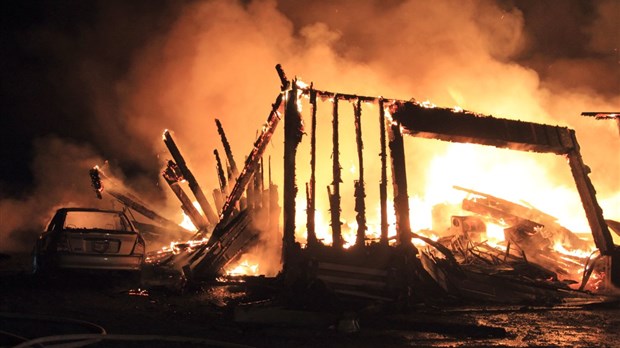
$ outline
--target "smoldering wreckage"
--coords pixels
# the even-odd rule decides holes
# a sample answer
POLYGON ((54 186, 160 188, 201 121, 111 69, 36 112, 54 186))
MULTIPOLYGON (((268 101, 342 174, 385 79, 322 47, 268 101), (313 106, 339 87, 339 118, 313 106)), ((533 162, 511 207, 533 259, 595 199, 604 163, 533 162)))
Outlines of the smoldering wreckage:
POLYGON ((319 90, 298 80, 289 80, 278 64, 277 69, 282 86, 242 167, 237 166, 222 123, 215 120, 225 153, 223 157, 214 149, 220 186, 213 191, 213 208, 168 130, 163 133, 163 140, 172 157, 161 175, 179 200, 183 211, 197 229, 192 233, 157 212, 96 166, 89 173, 97 196, 110 195, 128 209, 150 219, 150 224, 134 222, 147 240, 176 239, 170 246, 146 254, 143 281, 149 275, 183 291, 233 282, 249 291, 254 287, 270 290, 260 302, 234 303, 235 322, 267 325, 316 324, 317 318, 332 318, 345 332, 360 330, 350 313, 370 305, 413 310, 422 306, 489 305, 534 305, 551 306, 617 302, 620 283, 620 248, 614 244, 610 230, 619 233, 619 222, 604 219, 573 129, 491 117, 459 109, 443 108, 418 102, 364 96, 319 90), (447 232, 431 239, 429 231, 412 231, 410 222, 407 172, 404 136, 409 136, 483 145, 514 150, 553 154, 566 157, 591 230, 595 251, 588 253, 590 243, 559 224, 556 218, 528 205, 516 203, 471 188, 453 187, 468 194, 459 208, 469 214, 447 216, 447 232), (332 103, 332 183, 327 187, 331 225, 331 246, 318 236, 315 215, 317 198, 316 171, 317 108, 332 103), (378 105, 380 148, 380 231, 371 231, 366 220, 367 205, 361 122, 363 105, 378 105), (354 183, 354 197, 341 197, 342 171, 339 155, 339 102, 353 103, 354 123, 359 177, 354 183), (228 275, 226 269, 243 255, 259 249, 265 238, 282 238, 281 255, 282 269, 276 277, 228 275), (297 195, 296 152, 304 134, 311 140, 310 182, 305 183, 306 203, 306 237, 303 243, 296 240, 297 195), (262 156, 281 120, 284 124, 284 153, 282 199, 271 177, 271 163, 262 156), (343 199, 355 201, 356 241, 347 246, 343 238, 340 204, 343 199), (502 225, 505 242, 491 243, 485 234, 490 225, 502 225), (309 124, 302 121, 300 101, 307 97, 310 107, 309 124), (388 207, 392 203, 395 217, 395 235, 390 229, 388 207), (200 210, 194 204, 182 185, 185 180, 200 210), (387 202, 390 182, 393 202, 387 202))

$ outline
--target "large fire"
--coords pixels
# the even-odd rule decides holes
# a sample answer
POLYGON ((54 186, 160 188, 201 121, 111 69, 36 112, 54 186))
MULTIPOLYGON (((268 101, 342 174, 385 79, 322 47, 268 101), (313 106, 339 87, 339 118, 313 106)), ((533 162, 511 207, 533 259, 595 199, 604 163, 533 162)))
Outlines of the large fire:
MULTIPOLYGON (((586 261, 596 248, 588 233, 589 227, 585 218, 579 195, 564 182, 571 184, 570 175, 559 172, 566 167, 558 156, 515 151, 465 143, 448 143, 424 139, 406 140, 406 151, 421 153, 427 161, 416 161, 416 156, 407 157, 407 174, 411 186, 408 190, 409 218, 412 232, 436 241, 453 233, 449 216, 470 216, 475 215, 461 207, 461 203, 472 194, 457 188, 464 187, 487 193, 549 215, 559 225, 581 235, 587 242, 587 247, 577 248, 560 240, 553 240, 551 249, 562 256, 557 261, 563 260, 568 273, 562 276, 577 281, 581 278, 586 261)), ((355 132, 348 130, 340 132, 341 165, 346 169, 342 173, 342 212, 340 216, 343 244, 345 249, 355 245, 358 226, 352 204, 351 182, 357 179, 360 171, 350 144, 356 144, 355 132)), ((318 191, 314 216, 316 237, 323 245, 333 245, 329 199, 318 191)), ((373 186, 366 191, 366 245, 380 240, 380 204, 373 186)), ((484 232, 479 241, 501 252, 509 249, 506 231, 512 226, 508 221, 486 219, 484 232)), ((255 257, 243 257, 227 266, 225 270, 228 275, 259 275, 261 260, 255 257)), ((295 238, 302 246, 306 244, 307 199, 299 194, 296 199, 295 238)), ((388 225, 388 238, 391 244, 396 243, 396 216, 392 196, 388 193, 387 207, 388 225)), ((329 167, 329 161, 319 162, 316 180, 319 187, 323 184, 332 185, 332 172, 323 168, 329 167)), ((378 176, 379 166, 366 158, 365 181, 375 180, 378 176)), ((376 130, 363 138, 365 146, 377 147, 376 130)), ((309 167, 298 164, 297 173, 301 181, 310 176, 309 167)), ((192 231, 196 230, 188 216, 184 215, 182 226, 192 231)), ((418 104, 426 108, 437 108, 433 103, 426 101, 418 104)), ((424 247, 426 242, 412 237, 415 246, 424 247)), ((323 104, 335 103, 335 98, 323 98, 323 104)), ((372 103, 365 103, 367 109, 373 109, 377 106, 372 103)), ((452 108, 453 112, 464 112, 459 106, 452 108)), ((325 151, 326 145, 320 143, 318 151, 325 151)), ((305 84, 298 81, 298 88, 308 88, 305 84)), ((298 109, 302 109, 302 98, 298 99, 298 109)), ((386 107, 386 117, 390 118, 389 111, 386 107)), ((346 129, 351 124, 338 126, 346 129)), ((174 252, 176 245, 171 245, 170 249, 174 252)), ((194 202, 195 206, 200 209, 199 203, 194 202)), ((544 234, 545 230, 541 228, 539 233, 544 234)), ((328 105, 323 109, 333 109, 328 105)))

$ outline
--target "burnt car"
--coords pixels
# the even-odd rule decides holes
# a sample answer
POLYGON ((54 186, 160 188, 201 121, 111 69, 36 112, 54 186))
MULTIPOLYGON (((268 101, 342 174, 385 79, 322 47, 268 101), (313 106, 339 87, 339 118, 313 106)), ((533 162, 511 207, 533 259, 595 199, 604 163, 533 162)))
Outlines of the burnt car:
POLYGON ((61 208, 56 211, 45 232, 41 234, 36 243, 33 254, 33 272, 38 273, 49 273, 53 271, 64 269, 97 270, 127 271, 135 275, 140 273, 145 255, 145 242, 143 238, 133 225, 124 212, 120 211, 83 208, 61 208))

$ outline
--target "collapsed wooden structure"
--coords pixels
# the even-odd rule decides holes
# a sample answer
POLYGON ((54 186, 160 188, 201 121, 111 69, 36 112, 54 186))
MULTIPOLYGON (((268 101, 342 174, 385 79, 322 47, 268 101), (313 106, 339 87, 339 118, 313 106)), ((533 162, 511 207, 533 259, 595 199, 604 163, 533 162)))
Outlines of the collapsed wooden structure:
MULTIPOLYGON (((519 206, 492 196, 474 192, 483 199, 464 201, 464 208, 476 213, 512 215, 517 223, 504 231, 509 242, 504 253, 466 238, 460 249, 448 242, 436 242, 411 232, 406 169, 406 158, 403 135, 454 142, 470 143, 514 150, 556 154, 566 157, 585 211, 595 244, 601 256, 595 258, 603 263, 608 287, 620 285, 620 251, 614 244, 588 175, 589 170, 583 162, 574 130, 568 128, 497 118, 460 110, 425 105, 417 102, 362 96, 318 90, 292 81, 284 114, 285 142, 284 162, 283 275, 303 276, 320 281, 339 293, 372 298, 386 298, 423 297, 430 293, 436 294, 437 284, 447 294, 501 302, 560 299, 565 297, 570 289, 566 283, 559 282, 556 273, 562 267, 547 269, 539 264, 550 266, 558 259, 544 255, 553 249, 528 250, 527 243, 533 243, 537 228, 555 229, 577 247, 583 246, 582 241, 569 231, 555 223, 555 219, 539 212, 537 219, 527 218, 532 209, 519 206), (381 217, 381 237, 378 243, 367 243, 364 210, 364 170, 361 153, 360 119, 362 103, 373 103, 379 106, 381 172, 380 193, 381 217), (359 162, 359 179, 355 183, 355 206, 358 227, 355 245, 348 250, 343 249, 340 216, 339 110, 339 100, 354 103, 355 128, 359 162), (317 242, 314 229, 315 201, 315 133, 317 99, 331 100, 333 121, 332 142, 333 180, 328 189, 333 244, 327 247, 317 242), (307 200, 307 247, 302 249, 295 240, 295 200, 297 192, 295 157, 303 130, 297 99, 307 96, 311 106, 311 180, 306 184, 307 200), (387 234, 386 173, 389 156, 396 225, 396 243, 389 244, 387 234), (412 237, 424 240, 432 251, 421 251, 412 244, 412 237), (466 262, 471 255, 484 263, 486 267, 466 262), (509 207, 508 211, 496 211, 499 203, 509 207), (510 249, 511 244, 521 250, 516 256, 510 249)), ((580 265, 590 263, 590 259, 574 261, 580 265)), ((581 290, 587 280, 585 270, 581 290)))
MULTIPOLYGON (((280 120, 284 118, 284 146, 282 218, 282 278, 285 284, 321 284, 333 291, 347 296, 385 300, 417 301, 440 297, 485 300, 499 302, 550 301, 586 295, 574 292, 556 276, 564 267, 554 265, 558 258, 545 258, 545 253, 553 252, 542 244, 532 253, 530 244, 540 242, 539 228, 552 229, 578 247, 581 241, 548 215, 481 192, 460 188, 477 197, 463 201, 463 209, 478 215, 452 218, 454 236, 437 241, 412 232, 410 225, 404 135, 454 142, 471 143, 515 150, 558 154, 567 158, 600 256, 592 260, 575 260, 572 266, 585 264, 583 287, 596 262, 603 261, 608 284, 620 286, 620 251, 614 244, 598 203, 573 130, 567 128, 491 117, 460 110, 432 107, 417 102, 362 96, 318 90, 295 80, 290 82, 278 64, 281 87, 263 128, 246 159, 243 169, 238 170, 221 123, 215 120, 227 158, 226 175, 219 153, 215 150, 219 188, 214 190, 214 200, 219 216, 214 213, 168 131, 164 132, 164 140, 174 160, 169 161, 163 175, 198 231, 189 243, 176 243, 177 249, 151 255, 151 261, 158 265, 175 264, 190 280, 212 279, 222 274, 224 267, 255 245, 263 230, 278 231, 280 210, 277 189, 269 177, 269 188, 264 188, 262 156, 280 120), (344 249, 341 227, 341 169, 339 157, 339 100, 353 103, 359 177, 353 184, 357 227, 355 245, 349 249, 344 249), (365 102, 378 105, 381 168, 380 195, 380 239, 370 242, 367 233, 362 133, 362 106, 365 102), (319 100, 332 102, 332 182, 327 188, 331 219, 332 245, 325 245, 317 238, 315 217, 316 207, 316 117, 319 100), (296 172, 297 149, 305 132, 298 101, 307 97, 311 106, 310 140, 311 156, 311 176, 305 187, 307 202, 306 245, 302 246, 295 237, 297 183, 296 172), (514 223, 504 231, 509 245, 502 251, 475 237, 477 230, 485 228, 480 216, 492 219, 508 219, 514 223), (388 160, 390 169, 396 224, 396 238, 391 241, 388 235, 388 160), (178 183, 183 180, 187 181, 205 216, 194 207, 178 183), (412 242, 412 237, 424 241, 428 246, 421 251, 412 242), (284 115, 279 112, 283 105, 284 115)), ((94 189, 100 194, 101 184, 93 180, 94 189)), ((120 200, 122 195, 107 191, 120 200)), ((132 202, 121 200, 134 209, 132 202)))

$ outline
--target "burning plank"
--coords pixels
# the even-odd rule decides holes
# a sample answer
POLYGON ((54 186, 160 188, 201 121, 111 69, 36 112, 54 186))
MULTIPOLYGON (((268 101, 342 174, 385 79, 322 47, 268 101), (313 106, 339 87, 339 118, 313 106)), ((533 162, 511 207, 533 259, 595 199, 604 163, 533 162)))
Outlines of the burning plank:
POLYGON ((208 221, 211 225, 215 225, 218 221, 217 217, 194 176, 188 167, 181 153, 168 130, 166 130, 163 135, 164 142, 168 148, 178 167, 183 177, 188 183, 190 188, 197 200, 200 206, 205 214, 208 221))
POLYGON ((203 234, 207 232, 209 224, 196 208, 179 183, 181 180, 181 175, 178 166, 173 161, 169 161, 166 168, 162 173, 164 179, 180 201, 182 209, 192 222, 193 225, 199 230, 199 234, 203 234))
POLYGON ((259 167, 262 156, 281 118, 278 111, 282 101, 282 94, 279 94, 272 108, 265 125, 255 143, 235 184, 222 209, 220 219, 207 243, 198 247, 189 262, 183 267, 186 275, 191 278, 213 278, 230 262, 253 244, 257 239, 259 232, 252 222, 253 218, 249 210, 243 210, 233 218, 233 213, 236 204, 246 190, 249 183, 259 167))

